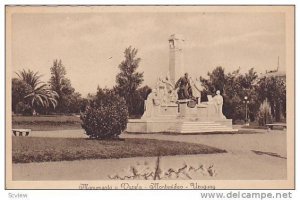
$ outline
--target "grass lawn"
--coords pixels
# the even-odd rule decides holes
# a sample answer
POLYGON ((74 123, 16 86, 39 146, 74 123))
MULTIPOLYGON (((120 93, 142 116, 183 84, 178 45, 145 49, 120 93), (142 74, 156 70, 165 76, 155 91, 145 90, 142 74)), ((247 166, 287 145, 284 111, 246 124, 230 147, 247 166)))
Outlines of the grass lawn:
POLYGON ((226 153, 226 151, 221 149, 199 144, 195 144, 180 142, 156 140, 152 139, 142 139, 130 138, 123 140, 96 140, 80 138, 50 138, 28 137, 12 137, 12 159, 13 163, 45 162, 46 161, 66 161, 88 159, 99 159, 118 158, 139 157, 143 157, 175 155, 203 154, 222 153, 226 153))
POLYGON ((47 116, 13 116, 12 119, 12 128, 20 128, 31 129, 34 131, 58 130, 64 130, 69 129, 67 130, 74 129, 81 129, 81 121, 79 117, 75 116, 54 115, 49 115, 47 116))

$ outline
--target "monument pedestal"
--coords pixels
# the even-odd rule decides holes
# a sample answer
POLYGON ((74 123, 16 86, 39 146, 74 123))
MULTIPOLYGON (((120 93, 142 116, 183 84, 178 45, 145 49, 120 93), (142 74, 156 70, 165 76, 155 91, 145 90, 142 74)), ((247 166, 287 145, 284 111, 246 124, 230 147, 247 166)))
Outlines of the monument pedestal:
POLYGON ((178 111, 179 115, 178 113, 178 118, 185 118, 196 117, 198 116, 197 109, 189 107, 188 104, 191 100, 187 99, 183 99, 185 100, 178 100, 178 111))
POLYGON ((187 104, 188 100, 179 100, 177 106, 173 104, 162 107, 160 111, 160 114, 149 118, 143 116, 142 119, 130 119, 128 122, 126 131, 130 133, 158 133, 162 132, 169 133, 179 133, 186 134, 190 133, 225 132, 232 132, 237 130, 232 128, 232 120, 230 119, 223 118, 213 113, 214 105, 208 102, 197 105, 193 108, 188 107, 187 104))
POLYGON ((130 119, 128 123, 126 132, 131 133, 185 133, 185 134, 189 133, 193 133, 222 132, 233 132, 238 130, 232 128, 232 120, 230 119, 223 120, 217 121, 201 121, 197 120, 195 121, 191 119, 153 119, 149 120, 137 119, 130 119))

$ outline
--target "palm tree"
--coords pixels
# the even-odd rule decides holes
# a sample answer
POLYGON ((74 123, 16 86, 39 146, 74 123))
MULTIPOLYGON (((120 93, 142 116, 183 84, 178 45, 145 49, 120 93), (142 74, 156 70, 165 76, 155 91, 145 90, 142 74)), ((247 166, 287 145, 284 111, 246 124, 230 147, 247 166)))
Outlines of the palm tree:
POLYGON ((16 73, 20 79, 30 86, 30 91, 24 98, 31 106, 33 115, 35 113, 35 109, 40 106, 44 107, 45 108, 49 108, 51 105, 54 109, 57 105, 57 101, 58 97, 59 97, 57 93, 49 88, 47 84, 44 83, 40 80, 41 76, 38 72, 34 72, 30 70, 27 71, 23 69, 24 70, 17 73, 16 73))
POLYGON ((26 83, 33 88, 35 88, 41 83, 43 82, 41 80, 40 82, 40 78, 43 76, 38 74, 40 73, 39 72, 35 72, 35 73, 29 69, 27 72, 24 68, 23 71, 19 71, 19 73, 16 73, 20 79, 26 83))
POLYGON ((24 97, 24 99, 28 99, 32 107, 33 108, 37 108, 35 107, 41 106, 45 108, 49 108, 50 106, 51 105, 54 109, 57 105, 57 101, 58 95, 55 91, 50 90, 52 89, 47 88, 47 84, 42 84, 42 85, 32 90, 29 94, 24 97))

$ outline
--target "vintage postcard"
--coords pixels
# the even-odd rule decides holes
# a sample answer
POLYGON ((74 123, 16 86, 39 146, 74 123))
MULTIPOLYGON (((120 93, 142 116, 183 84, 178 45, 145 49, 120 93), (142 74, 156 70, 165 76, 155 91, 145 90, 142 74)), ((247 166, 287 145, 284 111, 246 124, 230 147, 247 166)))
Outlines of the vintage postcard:
POLYGON ((294 6, 114 6, 20 6, 6 5, 6 37, 6 189, 205 189, 295 189, 295 130, 294 126, 295 110, 295 65, 294 6))

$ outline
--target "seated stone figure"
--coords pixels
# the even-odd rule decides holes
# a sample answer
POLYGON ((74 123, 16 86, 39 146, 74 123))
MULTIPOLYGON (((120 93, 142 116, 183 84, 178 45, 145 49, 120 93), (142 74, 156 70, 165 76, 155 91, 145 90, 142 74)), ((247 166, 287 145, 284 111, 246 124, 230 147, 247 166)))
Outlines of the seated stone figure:
POLYGON ((182 77, 176 82, 175 89, 179 88, 178 91, 178 99, 180 100, 185 99, 189 99, 193 97, 191 85, 188 77, 188 73, 184 73, 186 74, 182 77))
POLYGON ((145 111, 142 117, 143 118, 150 118, 159 115, 160 110, 160 99, 159 97, 156 89, 153 89, 151 93, 148 96, 146 101, 145 99, 145 105, 144 109, 145 111))

